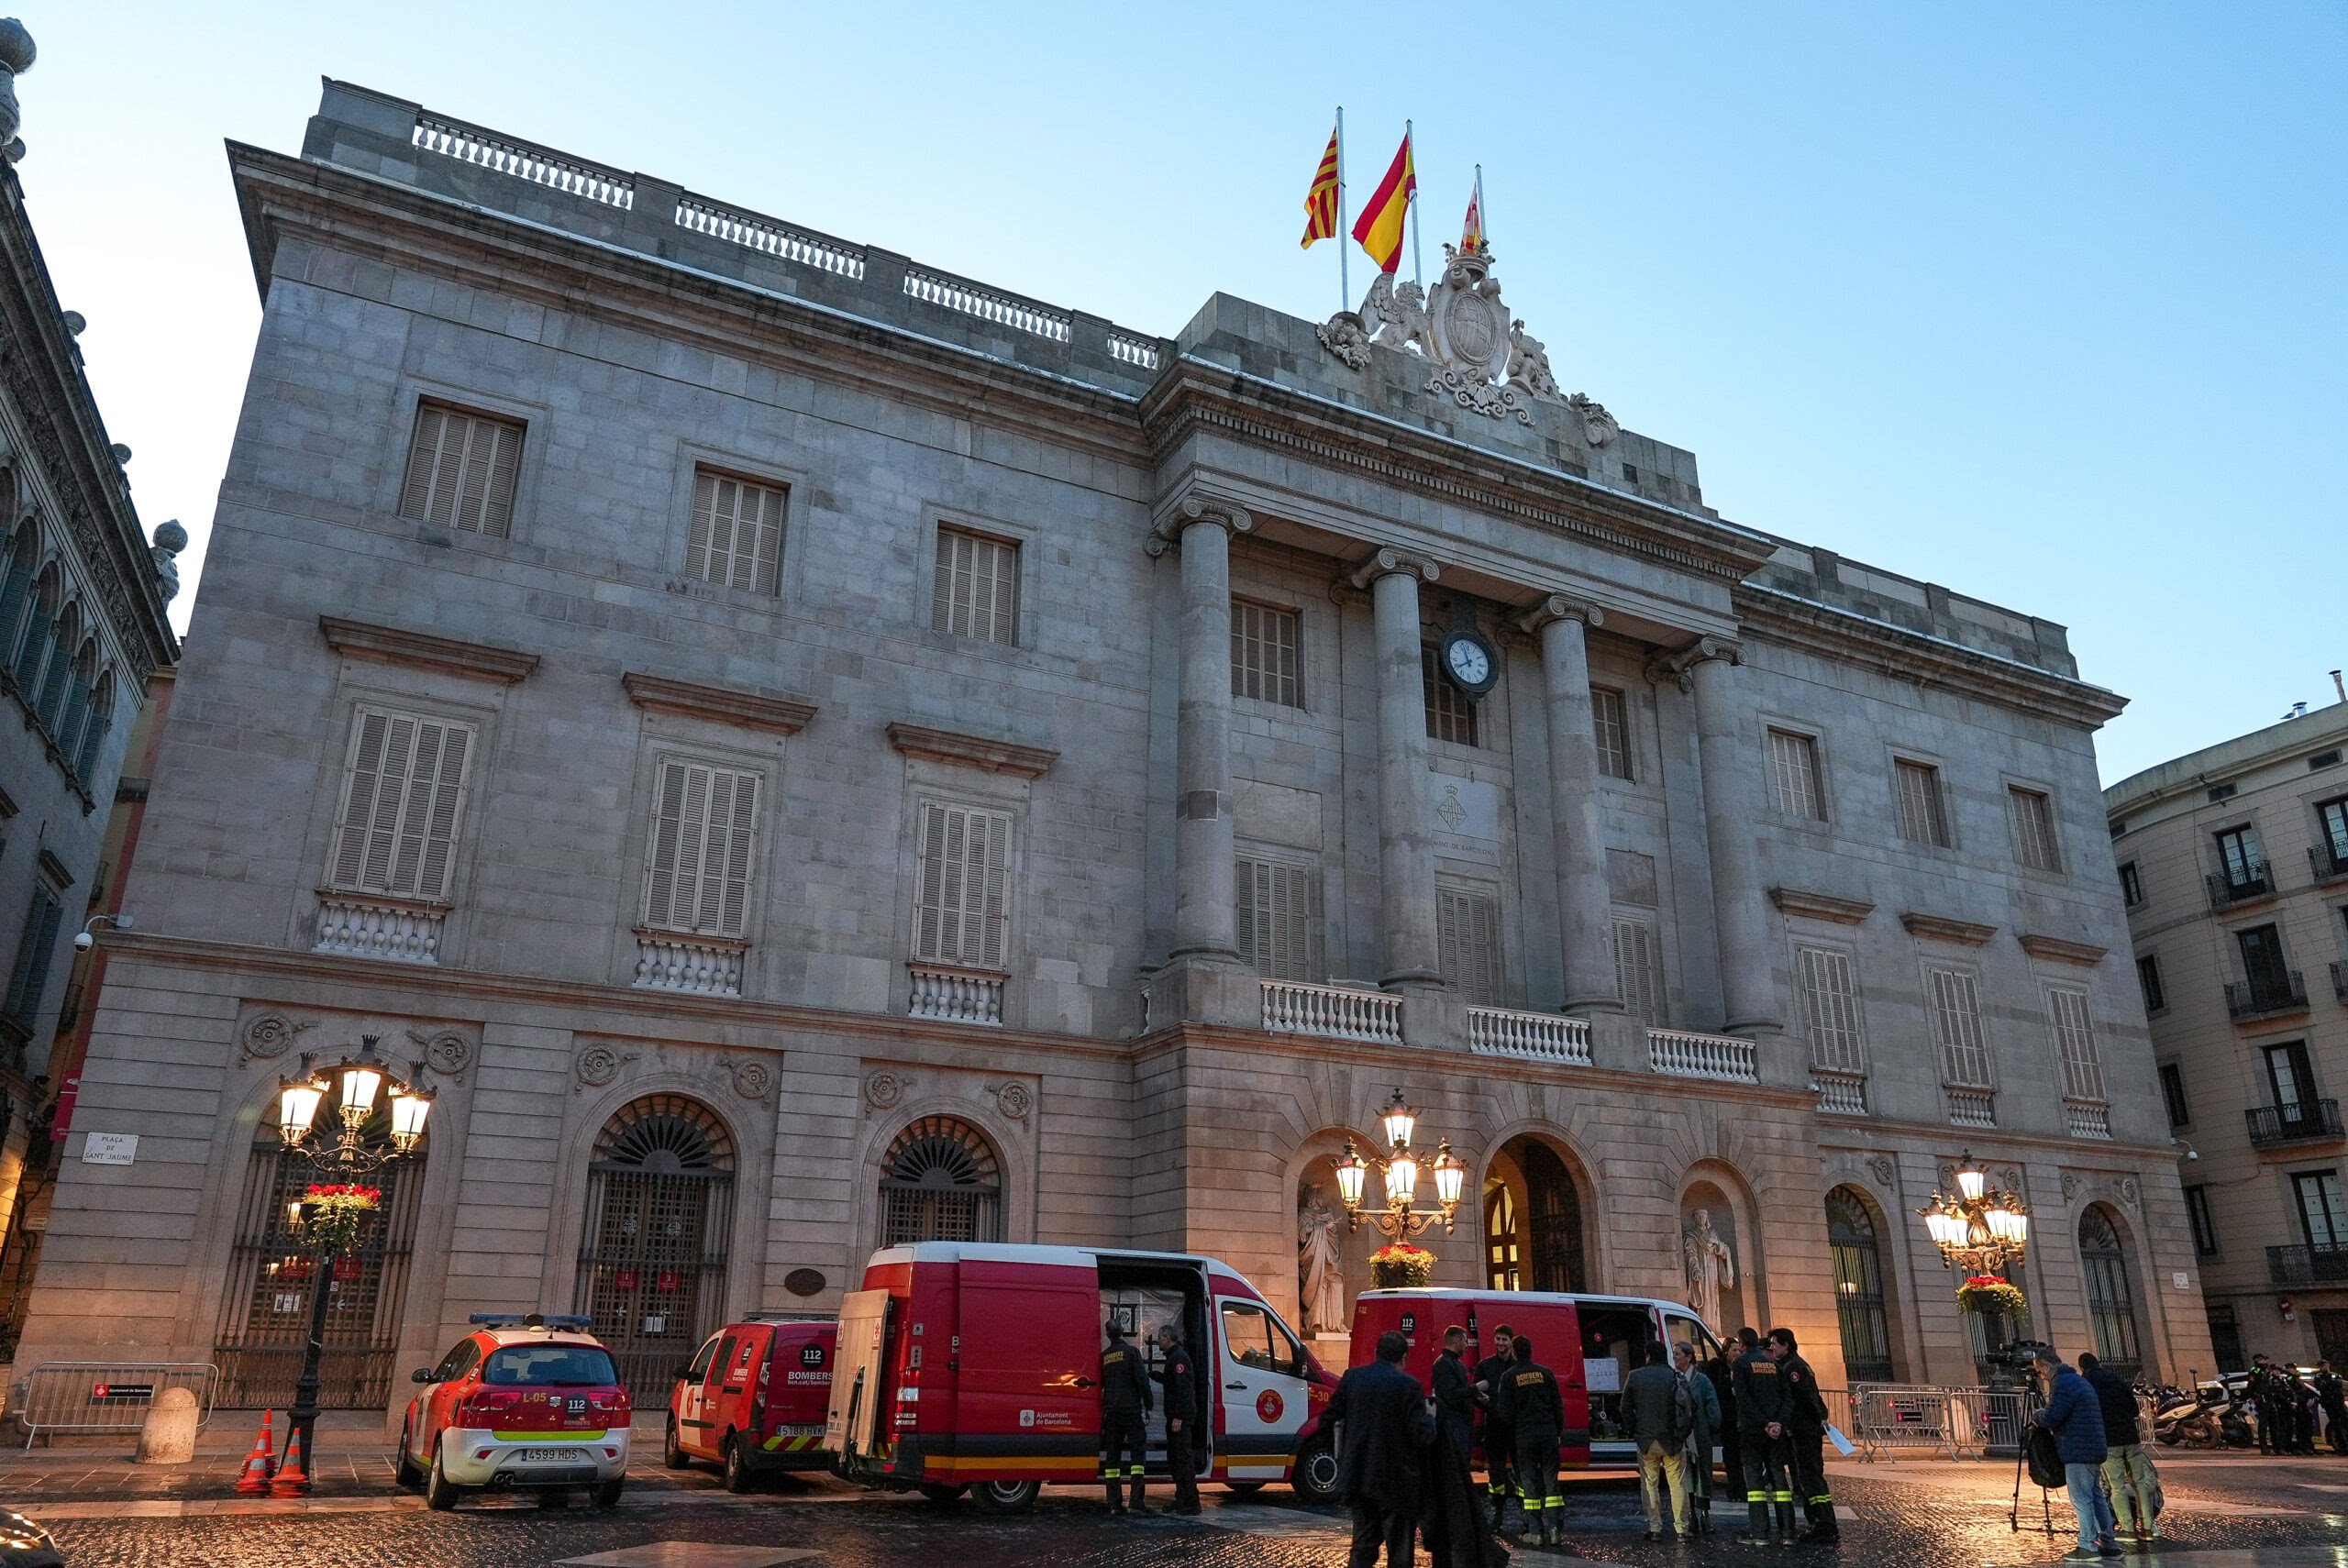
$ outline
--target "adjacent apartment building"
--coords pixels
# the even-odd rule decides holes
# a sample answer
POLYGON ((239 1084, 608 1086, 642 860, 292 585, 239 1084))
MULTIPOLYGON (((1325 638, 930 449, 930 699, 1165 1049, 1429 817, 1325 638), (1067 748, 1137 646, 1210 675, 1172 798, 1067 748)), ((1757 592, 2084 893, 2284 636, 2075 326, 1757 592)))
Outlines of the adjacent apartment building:
POLYGON ((2167 1119, 2187 1158, 2180 1170, 2218 1367, 2237 1370, 2254 1353, 2348 1367, 2348 1189, 2342 1186, 2348 1150, 2337 1094, 2348 1078, 2348 711, 2342 700, 2139 773, 2105 791, 2114 850, 2167 1119))
MULTIPOLYGON (((1301 1290, 1299 1251, 1337 1203, 1332 1162, 1399 1091, 1469 1167, 1456 1226, 1429 1232, 1441 1282, 1702 1298, 1713 1326, 1789 1323, 1831 1376, 1970 1383, 1986 1342, 1914 1213, 1968 1153, 2032 1207, 2031 1328, 2155 1369, 2209 1359, 2187 1215, 2104 842, 2092 736, 2122 700, 2080 678, 2060 626, 1729 521, 1705 502, 1694 458, 1561 391, 1483 253, 1448 259, 1432 294, 1391 285, 1322 325, 1218 293, 1170 338, 1140 332, 338 83, 295 155, 229 149, 265 313, 129 894, 140 924, 112 945, 23 1353, 92 1357, 133 1343, 221 1367, 226 1404, 283 1400, 313 1281, 283 1214, 306 1173, 277 1145, 275 1089, 298 1058, 375 1039, 438 1089, 421 1156, 385 1168, 385 1209, 331 1282, 329 1398, 368 1407, 482 1309, 584 1310, 649 1392, 730 1312, 836 1303, 878 1244, 932 1237, 1195 1250, 1230 1259, 1281 1308, 1259 1353, 1345 1328, 1377 1235, 1340 1231, 1340 1287, 1301 1290)), ((1592 1359, 1628 1351, 1601 1312, 1592 1359)))

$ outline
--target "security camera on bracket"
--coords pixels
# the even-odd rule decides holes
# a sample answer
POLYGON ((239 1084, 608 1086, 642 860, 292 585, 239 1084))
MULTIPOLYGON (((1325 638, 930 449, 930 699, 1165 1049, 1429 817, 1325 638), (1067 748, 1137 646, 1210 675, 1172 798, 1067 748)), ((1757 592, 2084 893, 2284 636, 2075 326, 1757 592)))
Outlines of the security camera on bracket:
POLYGON ((74 935, 73 945, 77 952, 88 952, 95 945, 93 928, 102 923, 110 923, 117 929, 127 931, 134 928, 134 919, 127 914, 101 914, 91 918, 83 931, 74 935))

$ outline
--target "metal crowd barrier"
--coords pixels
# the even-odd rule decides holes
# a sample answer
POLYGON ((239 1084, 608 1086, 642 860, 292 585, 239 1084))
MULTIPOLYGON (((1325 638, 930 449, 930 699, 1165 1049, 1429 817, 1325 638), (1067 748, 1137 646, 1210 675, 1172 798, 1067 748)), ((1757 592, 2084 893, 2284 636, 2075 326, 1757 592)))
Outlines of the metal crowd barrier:
POLYGON ((212 1364, 50 1362, 39 1364, 18 1386, 20 1395, 13 1418, 24 1427, 28 1450, 38 1436, 63 1431, 135 1433, 140 1430, 157 1395, 171 1387, 187 1387, 197 1396, 199 1430, 209 1422, 218 1382, 217 1367, 212 1364))
POLYGON ((2019 1441, 2023 1413, 2022 1392, 1988 1390, 1974 1387, 1862 1384, 1854 1386, 1842 1396, 1850 1424, 1843 1429, 1868 1462, 1894 1450, 1936 1450, 1954 1459, 2013 1454, 2019 1441))

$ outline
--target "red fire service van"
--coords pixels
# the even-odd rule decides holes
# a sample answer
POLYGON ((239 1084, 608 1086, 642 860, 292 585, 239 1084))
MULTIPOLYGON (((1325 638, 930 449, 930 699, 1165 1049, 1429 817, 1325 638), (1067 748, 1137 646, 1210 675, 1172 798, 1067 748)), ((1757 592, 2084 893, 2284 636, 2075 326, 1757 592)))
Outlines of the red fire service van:
MULTIPOLYGON (((941 1502, 972 1492, 981 1507, 1002 1513, 1029 1507, 1044 1482, 1095 1482, 1099 1470, 1099 1363, 1103 1325, 1113 1313, 1158 1366, 1154 1337, 1160 1323, 1176 1322, 1194 1359, 1210 1415, 1198 1474, 1246 1491, 1283 1478, 1317 1501, 1334 1490, 1335 1455, 1316 1422, 1335 1383, 1245 1277, 1211 1257, 1070 1247, 926 1242, 884 1249, 871 1256, 861 1288, 844 1298, 825 1441, 841 1474, 878 1486, 918 1489, 941 1502)), ((1148 1474, 1166 1476, 1162 1397, 1148 1419, 1148 1474)))
POLYGON ((1403 1366, 1432 1388, 1433 1366, 1445 1328, 1456 1323, 1468 1331, 1469 1366, 1491 1353, 1491 1331, 1503 1324, 1534 1341, 1534 1359, 1556 1373, 1566 1413, 1560 1461, 1566 1469, 1636 1464, 1621 1408, 1621 1389, 1629 1373, 1644 1364, 1645 1347, 1660 1338, 1667 1345, 1684 1341, 1694 1346, 1700 1361, 1720 1353, 1718 1342, 1684 1304, 1657 1299, 1529 1292, 1427 1288, 1364 1291, 1357 1297, 1349 1349, 1353 1365, 1373 1359, 1379 1336, 1397 1329, 1412 1341, 1403 1366))
POLYGON ((756 1313, 711 1335, 690 1363, 678 1368, 664 1434, 663 1461, 670 1469, 687 1469, 696 1459, 718 1462, 727 1491, 745 1492, 757 1474, 826 1468, 830 1458, 822 1444, 837 1327, 832 1320, 796 1314, 756 1313))

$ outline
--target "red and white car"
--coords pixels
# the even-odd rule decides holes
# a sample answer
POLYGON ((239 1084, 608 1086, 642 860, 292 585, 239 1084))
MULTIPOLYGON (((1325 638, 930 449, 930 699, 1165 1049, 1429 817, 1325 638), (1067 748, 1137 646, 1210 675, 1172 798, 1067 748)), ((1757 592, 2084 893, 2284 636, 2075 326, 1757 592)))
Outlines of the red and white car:
POLYGON ((600 1507, 618 1501, 628 1457, 631 1402, 609 1352, 586 1329, 587 1318, 475 1313, 475 1330, 456 1343, 435 1369, 416 1368, 412 1380, 425 1386, 410 1403, 404 1421, 397 1463, 399 1484, 425 1489, 427 1507, 450 1509, 464 1490, 587 1487, 600 1507))

